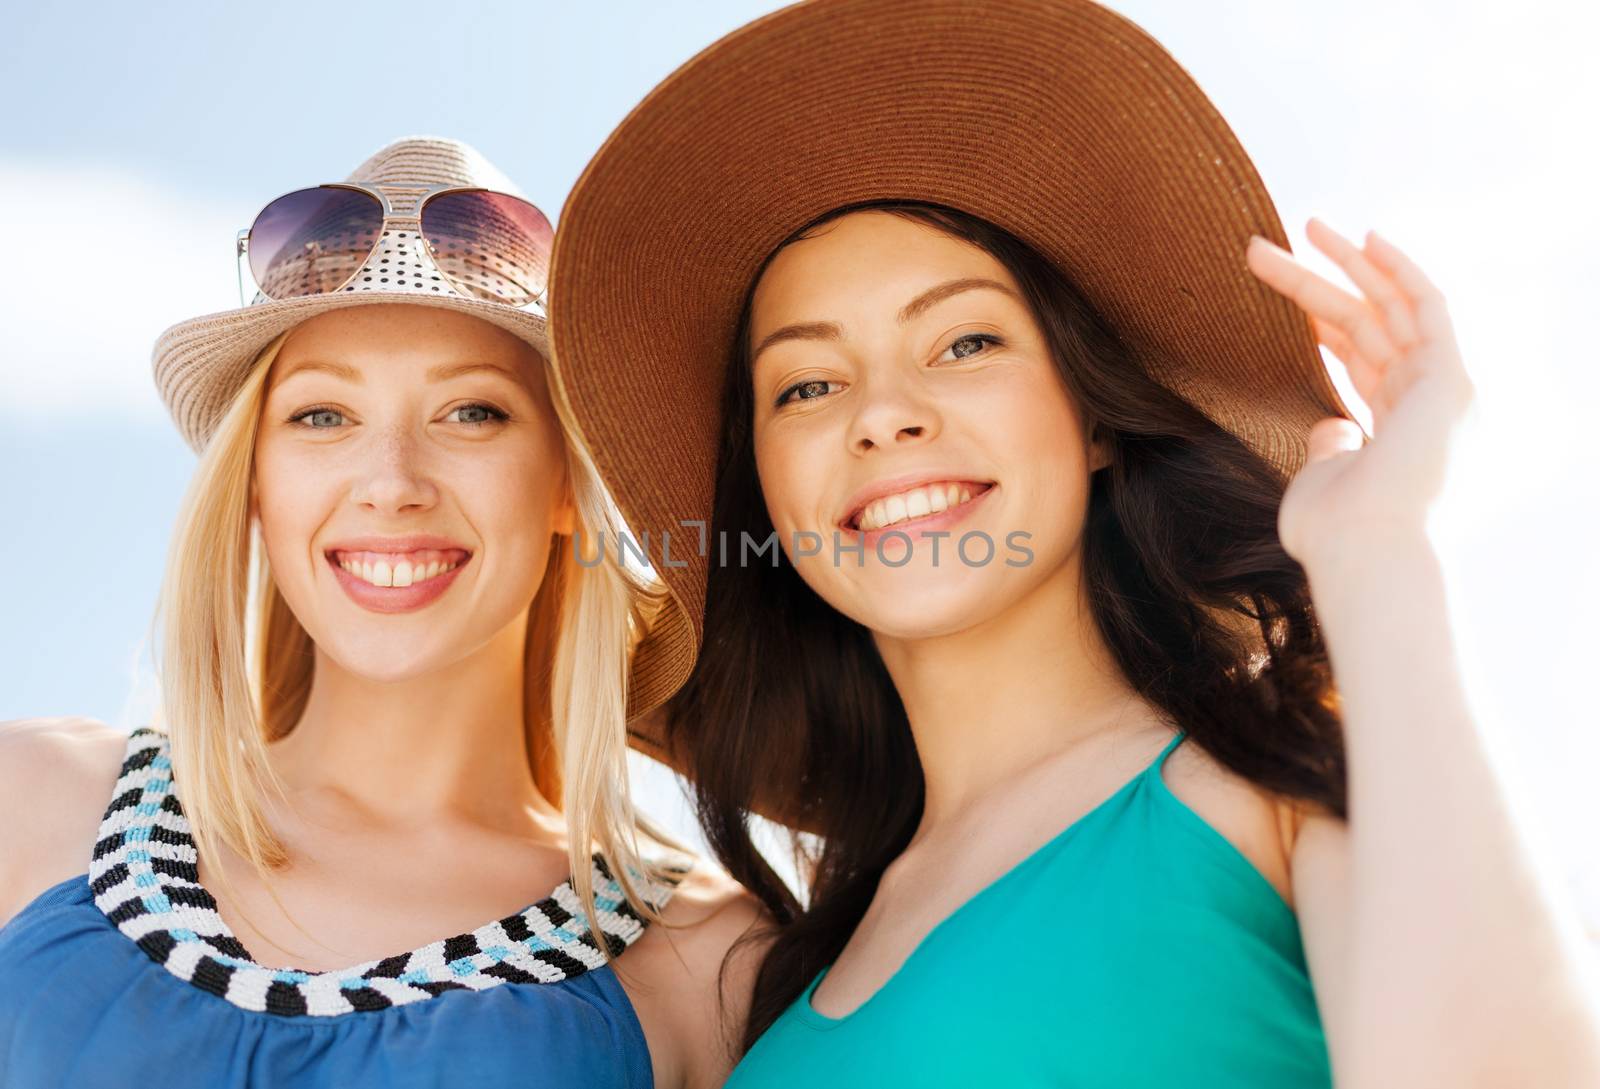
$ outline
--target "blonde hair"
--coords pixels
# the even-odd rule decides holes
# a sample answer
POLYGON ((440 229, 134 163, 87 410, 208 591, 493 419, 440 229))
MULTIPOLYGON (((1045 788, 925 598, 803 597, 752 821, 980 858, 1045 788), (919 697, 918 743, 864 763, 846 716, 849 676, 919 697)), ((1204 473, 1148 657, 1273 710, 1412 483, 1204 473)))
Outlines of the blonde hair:
MULTIPOLYGON (((267 744, 292 732, 309 696, 314 665, 313 642, 277 588, 249 512, 253 454, 270 368, 288 335, 286 331, 259 353, 200 456, 177 519, 151 629, 161 693, 159 717, 170 741, 174 780, 200 853, 214 859, 219 839, 250 862, 281 909, 269 875, 291 861, 266 821, 261 804, 268 788, 283 796, 283 785, 265 757, 267 744)), ((605 538, 620 542, 623 523, 582 441, 547 360, 547 382, 560 420, 578 539, 600 543, 601 560, 579 563, 571 535, 555 533, 544 577, 528 611, 524 688, 526 750, 535 782, 548 801, 564 810, 574 888, 589 920, 597 920, 590 851, 598 850, 634 910, 655 924, 663 920, 634 884, 638 876, 655 883, 683 862, 647 857, 639 841, 688 853, 684 845, 635 809, 628 785, 626 712, 630 656, 667 596, 663 583, 627 568, 618 551, 604 548, 605 538)), ((614 956, 594 927, 607 962, 614 956)))

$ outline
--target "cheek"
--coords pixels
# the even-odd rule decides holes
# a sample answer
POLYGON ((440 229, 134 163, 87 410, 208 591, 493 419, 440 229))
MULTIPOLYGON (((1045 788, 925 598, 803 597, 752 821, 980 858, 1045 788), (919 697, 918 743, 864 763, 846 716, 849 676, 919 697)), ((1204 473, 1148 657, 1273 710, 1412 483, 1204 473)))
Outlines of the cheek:
POLYGON ((1008 463, 1036 465, 1054 488, 1087 471, 1087 456, 1083 446, 1083 431, 1068 394, 1053 369, 1042 366, 1011 376, 1012 380, 995 384, 980 396, 966 399, 967 416, 983 427, 997 453, 1008 463))
POLYGON ((755 443, 756 468, 766 507, 774 528, 786 535, 798 528, 812 528, 824 478, 817 469, 825 463, 815 454, 816 439, 809 439, 798 427, 757 432, 755 443))
POLYGON ((330 508, 337 491, 337 481, 311 461, 295 455, 292 450, 270 447, 258 448, 254 471, 256 504, 263 539, 269 549, 269 559, 282 560, 288 542, 309 540, 330 508))
POLYGON ((536 592, 538 579, 548 561, 551 534, 555 531, 565 488, 565 447, 553 421, 548 429, 525 428, 516 442, 494 443, 475 458, 464 459, 453 487, 466 519, 499 556, 485 567, 510 580, 506 588, 517 597, 536 592))
POLYGON ((1009 418, 1012 426, 1003 433, 1004 450, 998 453, 1009 464, 1025 468, 1015 479, 1023 486, 1013 495, 1011 507, 1018 526, 1033 534, 1028 544, 1045 570, 1075 549, 1081 535, 1089 494, 1089 459, 1083 444, 1083 430, 1067 396, 1057 385, 1035 384, 1023 402, 1013 405, 1009 418))
POLYGON ((562 494, 564 453, 558 437, 529 433, 523 442, 496 444, 474 456, 464 457, 452 470, 452 486, 474 521, 483 523, 484 531, 526 536, 531 528, 547 526, 562 494))

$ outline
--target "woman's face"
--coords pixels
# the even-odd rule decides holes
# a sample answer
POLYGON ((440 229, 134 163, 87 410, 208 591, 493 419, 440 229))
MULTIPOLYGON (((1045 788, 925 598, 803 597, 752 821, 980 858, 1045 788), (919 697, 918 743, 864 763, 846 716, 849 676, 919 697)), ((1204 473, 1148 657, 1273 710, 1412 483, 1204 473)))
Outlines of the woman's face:
POLYGON ((765 270, 752 298, 751 339, 756 462, 765 502, 782 547, 808 585, 833 607, 878 633, 908 640, 963 631, 1001 612, 1074 562, 1093 469, 1104 463, 1102 450, 1091 448, 1041 332, 1009 271, 987 251, 924 224, 883 211, 849 213, 781 251, 765 270))
POLYGON ((568 499, 563 436, 547 390, 544 361, 525 341, 482 320, 449 309, 372 303, 310 317, 290 333, 271 368, 254 454, 253 501, 273 575, 288 604, 320 649, 353 673, 390 680, 421 674, 457 662, 524 617, 545 570, 552 532, 571 532, 573 512, 568 499))

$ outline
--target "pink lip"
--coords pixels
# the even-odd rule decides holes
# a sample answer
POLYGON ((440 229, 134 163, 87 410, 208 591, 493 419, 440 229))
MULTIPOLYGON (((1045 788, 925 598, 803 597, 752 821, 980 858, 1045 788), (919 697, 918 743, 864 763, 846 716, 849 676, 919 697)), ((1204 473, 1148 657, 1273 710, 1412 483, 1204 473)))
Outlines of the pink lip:
MULTIPOLYGON (((464 560, 452 570, 406 587, 385 587, 375 586, 360 579, 341 568, 330 553, 328 560, 335 577, 348 596, 358 605, 370 611, 387 614, 403 613, 421 609, 440 597, 462 571, 471 558, 464 560)), ((425 545, 411 547, 457 547, 447 544, 443 546, 425 545)), ((410 551, 386 547, 380 551, 410 551)), ((378 550, 365 545, 361 550, 378 550)), ((367 541, 380 540, 375 538, 359 539, 367 541)))
POLYGON ((324 546, 324 554, 336 551, 350 552, 357 551, 400 553, 426 549, 470 551, 455 541, 441 536, 428 534, 415 534, 397 537, 365 536, 330 543, 324 546))
MULTIPOLYGON (((990 495, 998 490, 999 484, 993 484, 966 501, 944 511, 868 531, 853 530, 846 524, 845 529, 858 535, 859 543, 869 549, 876 550, 878 543, 884 535, 893 532, 903 533, 913 538, 930 533, 943 531, 967 518, 990 495)), ((928 480, 952 479, 935 477, 928 480)))

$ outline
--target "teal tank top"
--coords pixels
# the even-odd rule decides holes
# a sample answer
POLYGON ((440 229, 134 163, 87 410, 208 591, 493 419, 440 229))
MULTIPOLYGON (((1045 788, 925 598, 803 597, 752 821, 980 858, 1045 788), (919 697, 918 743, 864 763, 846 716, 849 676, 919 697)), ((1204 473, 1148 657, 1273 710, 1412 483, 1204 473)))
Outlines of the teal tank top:
POLYGON ((1180 731, 1146 769, 941 921, 875 995, 842 1019, 824 1016, 809 1004, 825 968, 755 1044, 726 1083, 727 1089, 825 1084, 830 1089, 891 1085, 942 1086, 992 1085, 1202 1089, 1256 1085, 1285 1089, 1332 1086, 1329 1059, 1295 915, 1278 891, 1228 840, 1167 788, 1160 769, 1185 735, 1180 731))

